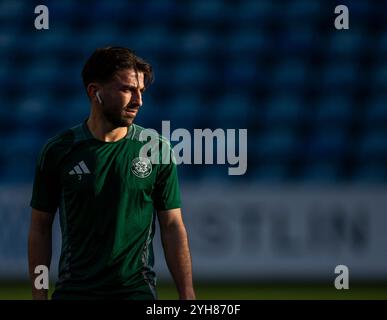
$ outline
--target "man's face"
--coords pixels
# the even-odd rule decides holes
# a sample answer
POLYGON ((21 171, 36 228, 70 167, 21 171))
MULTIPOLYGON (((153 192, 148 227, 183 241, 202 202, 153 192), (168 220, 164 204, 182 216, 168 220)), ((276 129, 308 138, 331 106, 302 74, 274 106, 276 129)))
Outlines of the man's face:
POLYGON ((126 69, 117 71, 113 78, 110 82, 103 85, 100 94, 103 103, 101 107, 102 112, 107 120, 116 127, 125 127, 132 124, 137 114, 138 110, 142 105, 142 94, 144 90, 144 76, 143 72, 137 72, 132 69, 126 69))

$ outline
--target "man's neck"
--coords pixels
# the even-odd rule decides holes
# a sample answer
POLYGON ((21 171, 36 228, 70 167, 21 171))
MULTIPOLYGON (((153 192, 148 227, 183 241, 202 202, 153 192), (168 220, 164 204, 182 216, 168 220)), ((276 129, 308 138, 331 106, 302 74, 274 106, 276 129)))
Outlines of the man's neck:
POLYGON ((93 136, 97 139, 101 141, 108 142, 114 142, 123 139, 127 135, 128 127, 115 127, 102 116, 99 116, 92 111, 87 121, 88 128, 93 136))

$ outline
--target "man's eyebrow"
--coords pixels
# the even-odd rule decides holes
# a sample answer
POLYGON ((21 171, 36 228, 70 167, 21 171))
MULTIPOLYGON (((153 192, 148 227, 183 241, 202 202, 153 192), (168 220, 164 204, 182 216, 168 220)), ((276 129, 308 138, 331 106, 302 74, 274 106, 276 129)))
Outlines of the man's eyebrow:
MULTIPOLYGON (((128 84, 121 84, 122 88, 127 89, 136 89, 137 87, 136 85, 128 84)), ((143 87, 139 89, 141 90, 139 91, 144 91, 145 89, 145 87, 143 87)))

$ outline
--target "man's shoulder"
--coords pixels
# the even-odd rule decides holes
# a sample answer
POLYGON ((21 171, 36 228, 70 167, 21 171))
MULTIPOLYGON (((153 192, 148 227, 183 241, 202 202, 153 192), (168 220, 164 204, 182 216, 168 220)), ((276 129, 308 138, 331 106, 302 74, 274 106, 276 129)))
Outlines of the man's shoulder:
POLYGON ((43 145, 40 152, 39 158, 38 160, 42 165, 47 158, 53 159, 52 158, 57 157, 67 153, 67 151, 71 149, 75 142, 77 137, 76 132, 74 128, 67 129, 60 132, 47 140, 43 145))
POLYGON ((63 131, 62 131, 50 138, 46 141, 43 147, 43 150, 47 150, 59 147, 66 145, 71 144, 74 142, 74 137, 75 137, 74 133, 71 129, 67 129, 63 131))
POLYGON ((168 139, 157 132, 157 130, 150 128, 145 128, 136 124, 132 124, 131 132, 128 136, 128 139, 145 143, 151 139, 156 139, 160 142, 168 144, 170 147, 170 143, 168 139))
POLYGON ((85 133, 84 125, 85 124, 81 123, 79 124, 74 126, 70 128, 64 130, 60 132, 54 136, 48 139, 45 144, 44 147, 49 148, 61 147, 65 147, 76 143, 83 140, 87 140, 88 138, 87 133, 85 133))

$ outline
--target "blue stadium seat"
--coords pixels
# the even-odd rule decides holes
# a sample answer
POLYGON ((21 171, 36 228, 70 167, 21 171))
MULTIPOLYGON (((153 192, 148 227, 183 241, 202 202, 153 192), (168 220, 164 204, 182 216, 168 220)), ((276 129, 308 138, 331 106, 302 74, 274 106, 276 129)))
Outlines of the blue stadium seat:
MULTIPOLYGON (((143 3, 142 7, 144 14, 143 18, 151 20, 152 22, 161 23, 167 23, 176 16, 180 14, 181 9, 180 3, 173 0, 166 0, 162 1, 156 0, 150 0, 143 3)), ((127 0, 123 2, 127 5, 127 0)))
POLYGON ((202 101, 200 99, 197 94, 193 93, 188 93, 184 94, 181 94, 171 98, 166 106, 162 106, 164 109, 164 116, 163 120, 171 120, 171 130, 178 128, 194 129, 199 119, 205 115, 207 106, 203 105, 202 101))
POLYGON ((367 48, 367 44, 368 40, 366 36, 357 30, 351 32, 334 32, 330 38, 330 42, 327 48, 327 52, 333 60, 338 58, 336 57, 349 57, 355 54, 359 54, 365 48, 367 48))
POLYGON ((268 79, 270 84, 270 88, 279 90, 283 88, 288 89, 302 89, 305 85, 307 81, 307 67, 304 61, 297 59, 287 60, 282 61, 274 68, 272 76, 268 79))
MULTIPOLYGON (((82 33, 77 36, 77 42, 83 43, 83 51, 85 54, 85 56, 88 56, 97 48, 109 46, 120 45, 120 36, 122 31, 116 26, 112 24, 99 24, 94 26, 90 26, 88 29, 84 29, 82 33)), ((133 37, 129 35, 126 36, 130 39, 133 39, 133 37)))
POLYGON ((173 48, 176 43, 173 33, 168 30, 166 26, 161 25, 156 28, 151 25, 147 26, 144 26, 138 29, 136 33, 131 34, 125 31, 120 31, 118 40, 120 44, 121 43, 127 41, 128 47, 131 48, 137 52, 143 55, 154 52, 170 52, 173 48))
POLYGON ((316 34, 314 30, 310 28, 304 26, 290 25, 285 30, 280 36, 278 40, 274 42, 273 50, 273 54, 280 52, 286 52, 287 56, 291 55, 300 57, 304 57, 309 51, 315 47, 316 34))
POLYGON ((171 85, 175 88, 179 90, 189 89, 195 87, 202 87, 209 80, 213 78, 214 69, 203 60, 192 60, 190 61, 183 61, 177 64, 173 70, 170 70, 170 76, 169 81, 171 85))
POLYGON ((335 128, 327 130, 320 130, 310 137, 310 145, 305 155, 312 161, 326 160, 330 160, 334 159, 339 160, 343 156, 346 151, 347 147, 347 132, 341 128, 335 128))
POLYGON ((377 158, 382 159, 387 159, 387 128, 381 128, 383 129, 370 130, 365 134, 359 143, 358 148, 358 157, 361 159, 373 159, 377 158))
POLYGON ((286 127, 295 125, 302 120, 303 112, 303 105, 301 101, 299 96, 292 94, 279 93, 274 95, 268 100, 266 102, 266 113, 264 116, 264 123, 268 126, 276 125, 280 124, 286 127))
POLYGON ((109 17, 109 19, 120 18, 124 18, 128 16, 134 16, 142 13, 139 12, 134 13, 131 9, 138 8, 135 5, 122 0, 116 0, 112 1, 96 1, 92 6, 92 10, 91 10, 89 18, 94 18, 109 17))
MULTIPOLYGON (((184 180, 187 181, 195 179, 199 179, 196 181, 201 181, 203 178, 203 172, 199 166, 180 164, 178 167, 179 177, 184 180)), ((184 187, 182 187, 182 190, 184 190, 184 187)), ((182 193, 184 197, 184 192, 182 192, 182 193)))
POLYGON ((160 131, 161 129, 161 125, 163 120, 169 120, 165 116, 165 111, 167 107, 156 100, 152 96, 152 94, 145 94, 143 97, 143 105, 140 109, 135 122, 139 125, 146 128, 151 128, 160 131))
POLYGON ((360 75, 358 71, 358 67, 352 62, 347 60, 343 61, 336 60, 336 61, 329 64, 323 67, 322 78, 321 85, 324 90, 328 89, 332 89, 339 90, 343 88, 350 88, 355 86, 356 81, 358 81, 360 75))
POLYGON ((6 25, 18 25, 14 23, 13 23, 21 14, 23 11, 30 10, 30 6, 27 5, 25 1, 19 0, 4 0, 0 2, 0 21, 4 21, 6 25))
POLYGON ((297 139, 294 131, 282 129, 282 130, 272 130, 267 131, 259 136, 258 139, 253 142, 253 152, 255 156, 261 157, 265 159, 272 159, 283 160, 290 159, 292 155, 297 149, 297 139))
MULTIPOLYGON (((55 57, 50 58, 52 59, 39 59, 31 62, 27 68, 23 82, 27 87, 38 86, 43 86, 39 88, 40 94, 42 90, 44 90, 44 84, 51 83, 57 81, 61 74, 61 68, 63 67, 55 57)), ((17 72, 22 72, 22 70, 17 70, 17 72)))
POLYGON ((48 5, 49 7, 54 9, 55 12, 64 12, 67 14, 72 13, 70 12, 77 9, 77 5, 79 1, 75 0, 58 1, 52 0, 48 0, 48 5))
MULTIPOLYGON (((17 114, 16 109, 13 104, 9 104, 9 105, 5 107, 5 106, 0 107, 0 137, 3 135, 12 134, 21 130, 19 125, 18 122, 18 118, 17 114)), ((4 143, 6 143, 5 141, 4 139, 4 143)))
POLYGON ((363 18, 369 15, 378 14, 380 9, 380 7, 373 5, 372 2, 355 1, 351 1, 350 8, 350 12, 353 14, 354 18, 363 18))
POLYGON ((365 123, 368 127, 383 126, 387 123, 387 95, 383 94, 379 96, 376 96, 369 101, 367 101, 365 111, 366 109, 365 123))
POLYGON ((173 42, 179 46, 182 54, 188 58, 193 57, 204 56, 211 51, 215 51, 217 47, 217 43, 218 39, 216 35, 212 33, 210 29, 207 29, 202 27, 202 28, 189 29, 185 32, 181 32, 174 36, 168 35, 163 38, 164 43, 163 47, 168 47, 168 42, 172 49, 175 46, 171 43, 173 42))
POLYGON ((379 63, 373 70, 372 78, 373 86, 379 88, 384 92, 387 90, 387 84, 386 80, 387 74, 387 63, 379 63))
POLYGON ((377 48, 375 54, 379 57, 384 58, 387 54, 387 34, 385 31, 377 40, 377 48))
POLYGON ((218 47, 224 52, 236 58, 247 56, 245 55, 251 56, 252 59, 256 59, 270 48, 271 41, 270 37, 261 30, 257 30, 254 28, 241 28, 236 27, 227 37, 223 36, 217 37, 219 38, 215 40, 218 47))
POLYGON ((274 11, 275 3, 269 0, 262 0, 258 1, 252 0, 243 1, 239 2, 239 5, 237 9, 235 9, 234 13, 236 21, 239 21, 240 24, 243 25, 247 23, 253 25, 259 24, 263 25, 270 20, 271 15, 274 11))
POLYGON ((312 22, 313 19, 320 14, 322 7, 321 1, 298 0, 294 0, 287 4, 287 8, 282 13, 287 16, 284 18, 287 22, 296 23, 300 23, 300 21, 305 22, 312 22))
POLYGON ((14 107, 14 114, 17 118, 17 123, 25 129, 37 127, 40 122, 44 119, 46 114, 50 108, 55 108, 56 104, 54 100, 53 101, 49 95, 44 95, 39 92, 31 90, 24 92, 14 107))
POLYGON ((1 50, 0 57, 6 56, 10 59, 4 60, 0 62, 11 61, 13 57, 9 55, 12 51, 14 46, 18 45, 18 39, 23 39, 23 36, 25 33, 21 24, 17 25, 11 22, 7 23, 5 20, 0 20, 0 42, 1 50))
POLYGON ((249 117, 251 107, 252 108, 250 99, 245 95, 230 92, 225 94, 209 106, 203 106, 208 109, 213 109, 211 113, 209 113, 213 115, 211 117, 213 122, 216 127, 225 128, 223 129, 231 128, 229 129, 247 128, 250 120, 249 117))
POLYGON ((21 182, 26 181, 31 181, 33 174, 38 153, 44 143, 41 136, 37 133, 33 131, 27 131, 14 134, 6 135, 4 134, 1 139, 2 151, 1 157, 2 161, 6 163, 1 179, 21 182))
POLYGON ((70 46, 72 39, 77 36, 71 31, 69 27, 65 26, 58 27, 58 30, 56 26, 50 26, 50 29, 48 30, 32 32, 29 34, 24 34, 22 38, 15 45, 15 50, 23 50, 26 42, 31 43, 29 48, 34 57, 36 57, 39 59, 43 59, 47 58, 51 60, 59 58, 56 56, 50 54, 53 52, 57 52, 59 47, 62 49, 58 51, 65 51, 69 49, 63 46, 64 42, 70 46))
MULTIPOLYGON (((3 86, 9 79, 9 75, 12 71, 10 67, 7 64, 0 62, 1 63, 0 66, 0 84, 3 86)), ((3 61, 5 60, 0 60, 3 61)))
POLYGON ((186 18, 192 23, 206 22, 213 23, 217 21, 221 21, 232 17, 233 7, 228 3, 222 1, 216 0, 209 0, 205 1, 191 1, 183 7, 187 13, 186 18))
POLYGON ((343 95, 328 95, 323 97, 317 102, 316 111, 311 114, 311 119, 309 119, 317 124, 315 125, 324 126, 338 126, 342 127, 350 124, 354 113, 352 97, 343 95))
POLYGON ((339 163, 331 161, 326 162, 322 161, 321 162, 311 163, 306 164, 301 179, 304 183, 316 183, 320 184, 324 183, 333 184, 338 181, 339 173, 339 163))
POLYGON ((259 82, 265 81, 264 77, 260 75, 255 62, 251 59, 238 59, 229 64, 225 69, 224 77, 221 77, 222 82, 227 88, 231 88, 231 90, 240 90, 240 95, 246 95, 253 92, 259 82), (245 93, 244 91, 250 91, 245 93))
MULTIPOLYGON (((77 124, 86 119, 89 113, 89 102, 85 94, 76 95, 67 97, 57 98, 49 103, 45 103, 45 109, 42 114, 38 114, 31 125, 41 132, 41 134, 49 137, 77 124)), ((37 101, 39 103, 45 100, 37 101)))

